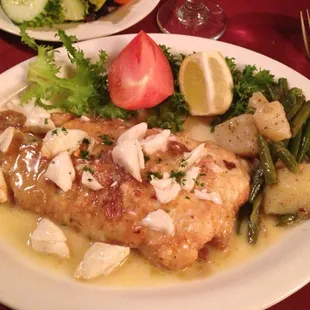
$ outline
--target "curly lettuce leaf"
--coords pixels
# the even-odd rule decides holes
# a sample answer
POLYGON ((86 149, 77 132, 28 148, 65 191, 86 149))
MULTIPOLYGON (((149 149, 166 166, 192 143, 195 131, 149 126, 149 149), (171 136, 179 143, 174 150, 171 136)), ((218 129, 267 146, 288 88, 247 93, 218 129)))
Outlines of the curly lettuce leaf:
POLYGON ((29 37, 25 30, 25 27, 21 27, 21 31, 22 41, 38 51, 38 57, 34 62, 30 63, 27 78, 29 82, 29 86, 22 96, 22 102, 25 103, 31 99, 34 99, 36 105, 49 110, 57 108, 80 116, 84 114, 96 116, 100 115, 109 118, 126 118, 132 115, 132 112, 124 110, 113 105, 108 92, 105 63, 107 59, 107 54, 103 51, 99 51, 99 60, 93 63, 90 58, 85 57, 84 52, 72 45, 77 39, 72 36, 68 36, 62 29, 57 32, 68 54, 71 63, 75 66, 75 76, 71 78, 63 78, 58 76, 60 69, 56 64, 55 59, 55 53, 50 46, 37 45, 35 41, 29 37))

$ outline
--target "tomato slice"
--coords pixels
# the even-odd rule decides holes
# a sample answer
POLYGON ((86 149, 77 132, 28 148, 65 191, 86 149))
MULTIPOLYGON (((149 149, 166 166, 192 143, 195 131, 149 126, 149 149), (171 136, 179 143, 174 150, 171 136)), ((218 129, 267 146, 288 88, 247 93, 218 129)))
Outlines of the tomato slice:
POLYGON ((128 110, 135 110, 154 107, 162 102, 174 92, 174 82, 171 68, 167 59, 160 48, 145 32, 141 31, 120 53, 113 62, 108 73, 108 84, 111 98, 114 104, 128 110))

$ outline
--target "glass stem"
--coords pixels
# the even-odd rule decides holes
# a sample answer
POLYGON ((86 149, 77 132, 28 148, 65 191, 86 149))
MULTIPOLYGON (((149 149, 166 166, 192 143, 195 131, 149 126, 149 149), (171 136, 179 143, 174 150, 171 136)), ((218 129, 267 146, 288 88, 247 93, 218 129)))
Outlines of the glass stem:
POLYGON ((207 22, 208 16, 208 12, 203 2, 203 0, 185 0, 185 2, 177 11, 177 16, 179 21, 184 25, 191 28, 196 28, 202 25, 207 22))
POLYGON ((189 10, 194 11, 198 11, 203 8, 203 0, 185 0, 185 4, 184 6, 189 10))

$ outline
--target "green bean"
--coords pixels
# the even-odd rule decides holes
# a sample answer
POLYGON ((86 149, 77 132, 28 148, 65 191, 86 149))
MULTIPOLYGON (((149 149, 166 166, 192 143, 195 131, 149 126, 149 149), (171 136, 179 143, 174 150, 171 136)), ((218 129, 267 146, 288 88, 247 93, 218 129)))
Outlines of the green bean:
POLYGON ((249 202, 252 204, 257 195, 264 185, 264 173, 263 168, 259 165, 255 171, 252 180, 251 185, 251 189, 249 197, 249 202))
POLYGON ((310 147, 310 119, 308 119, 304 132, 301 142, 301 145, 296 159, 298 163, 301 163, 303 161, 306 154, 310 147))
POLYGON ((275 168, 270 152, 268 145, 268 144, 265 139, 261 136, 258 137, 259 149, 260 159, 260 163, 262 167, 263 168, 265 181, 268 185, 277 183, 277 177, 275 168))
POLYGON ((285 165, 291 172, 295 173, 299 172, 299 166, 295 158, 285 147, 282 142, 273 142, 269 144, 271 149, 275 154, 285 165))
POLYGON ((269 83, 266 86, 268 94, 269 94, 268 99, 272 100, 270 101, 278 100, 279 98, 278 93, 276 91, 276 87, 273 85, 269 83))
POLYGON ((299 130, 299 131, 294 138, 291 139, 289 145, 289 149, 292 155, 296 158, 298 158, 297 157, 301 143, 302 137, 302 130, 299 130))
POLYGON ((248 241, 250 244, 254 244, 257 242, 259 230, 259 215, 260 207, 262 203, 263 199, 263 195, 261 191, 254 200, 252 208, 252 210, 248 224, 248 241))
POLYGON ((286 96, 288 92, 289 88, 288 90, 288 82, 286 78, 279 78, 278 82, 278 86, 279 86, 283 95, 286 96))
POLYGON ((294 118, 304 103, 305 99, 304 96, 296 96, 295 102, 288 111, 286 115, 287 120, 290 121, 294 118))
POLYGON ((286 113, 288 113, 296 104, 296 99, 299 95, 299 97, 303 97, 303 94, 301 89, 297 88, 293 88, 288 91, 288 92, 283 103, 284 108, 286 113))
POLYGON ((288 226, 293 224, 298 218, 299 217, 295 214, 284 214, 279 216, 277 221, 276 226, 288 226))
POLYGON ((310 115, 310 100, 303 104, 303 105, 291 123, 291 127, 292 137, 295 137, 296 135, 302 127, 306 122, 310 115))

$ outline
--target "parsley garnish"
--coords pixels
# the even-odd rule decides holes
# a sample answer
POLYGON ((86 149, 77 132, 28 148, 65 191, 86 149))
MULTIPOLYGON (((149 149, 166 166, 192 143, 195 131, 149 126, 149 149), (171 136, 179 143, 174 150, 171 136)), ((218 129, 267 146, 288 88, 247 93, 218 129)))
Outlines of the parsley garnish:
POLYGON ((185 197, 186 199, 190 199, 190 197, 188 196, 185 197))
POLYGON ((84 166, 83 170, 87 172, 91 172, 89 173, 94 174, 94 170, 88 167, 89 166, 84 166))
POLYGON ((35 137, 31 137, 29 140, 30 144, 31 143, 37 142, 37 139, 35 137))
POLYGON ((184 159, 182 159, 180 165, 180 167, 185 168, 187 166, 188 162, 184 159))
POLYGON ((89 152, 87 151, 81 151, 80 154, 82 159, 88 160, 89 158, 89 152))
POLYGON ((82 141, 83 144, 85 144, 89 145, 90 143, 90 141, 86 138, 85 137, 82 141))
POLYGON ((169 129, 174 132, 181 131, 183 130, 183 123, 189 113, 189 108, 183 96, 180 91, 178 79, 179 72, 181 64, 186 55, 180 54, 172 54, 167 46, 161 45, 160 46, 167 59, 173 72, 174 84, 175 92, 162 103, 154 108, 151 109, 152 114, 147 120, 148 125, 150 128, 154 127, 158 127, 162 128, 169 129))
POLYGON ((152 176, 155 178, 160 179, 164 178, 163 177, 162 173, 158 172, 156 172, 148 171, 147 174, 147 178, 150 182, 152 180, 152 176))
POLYGON ((44 123, 46 125, 48 125, 48 118, 45 118, 44 123))
POLYGON ((52 131, 52 136, 55 135, 59 136, 58 135, 58 133, 57 129, 56 129, 52 131))
POLYGON ((113 143, 113 138, 110 136, 105 134, 101 136, 98 137, 101 138, 104 144, 108 145, 112 145, 113 143))
POLYGON ((193 179, 195 182, 196 186, 203 187, 205 186, 205 183, 202 182, 201 184, 198 180, 193 179))
POLYGON ((170 178, 175 178, 175 179, 178 183, 182 177, 184 177, 186 173, 183 171, 176 171, 172 170, 170 173, 170 178))
POLYGON ((66 136, 67 134, 68 133, 66 128, 62 127, 62 129, 61 129, 65 134, 66 136))

